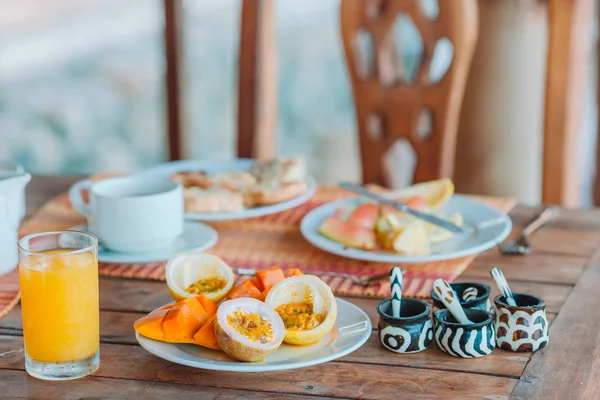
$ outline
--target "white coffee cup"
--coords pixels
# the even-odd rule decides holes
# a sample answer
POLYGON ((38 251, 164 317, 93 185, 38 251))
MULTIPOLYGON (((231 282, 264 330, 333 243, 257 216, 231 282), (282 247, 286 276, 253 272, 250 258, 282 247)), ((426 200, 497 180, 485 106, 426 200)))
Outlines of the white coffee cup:
POLYGON ((117 252, 135 253, 160 249, 169 246, 184 232, 184 213, 183 190, 181 184, 165 178, 131 176, 105 179, 97 182, 86 180, 78 182, 70 188, 69 195, 71 203, 75 209, 86 216, 88 220, 88 229, 98 237, 104 247, 117 252), (89 204, 83 202, 81 192, 89 188, 89 204))

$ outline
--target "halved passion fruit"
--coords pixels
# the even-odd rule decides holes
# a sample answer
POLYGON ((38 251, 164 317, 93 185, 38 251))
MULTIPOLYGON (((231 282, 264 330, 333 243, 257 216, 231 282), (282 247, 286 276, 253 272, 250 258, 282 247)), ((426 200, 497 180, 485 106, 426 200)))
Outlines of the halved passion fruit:
POLYGON ((285 329, 281 317, 264 303, 258 300, 250 298, 239 298, 223 302, 218 308, 215 323, 215 334, 219 345, 223 351, 232 357, 241 361, 254 362, 260 361, 279 348, 283 340, 285 329))
POLYGON ((169 260, 166 267, 166 281, 172 297, 177 301, 203 294, 209 299, 215 302, 219 302, 232 288, 234 281, 234 274, 231 268, 222 260, 215 256, 199 252, 177 254, 169 260))
POLYGON ((304 275, 287 278, 273 286, 266 298, 265 303, 280 315, 285 327, 285 334, 284 341, 290 344, 303 345, 316 343, 333 329, 337 315, 337 303, 329 286, 318 277, 311 275, 304 275))

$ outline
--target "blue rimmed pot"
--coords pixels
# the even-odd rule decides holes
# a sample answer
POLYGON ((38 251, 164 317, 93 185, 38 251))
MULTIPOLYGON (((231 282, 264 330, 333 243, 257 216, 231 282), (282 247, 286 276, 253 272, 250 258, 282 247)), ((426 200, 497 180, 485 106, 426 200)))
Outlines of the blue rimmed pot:
POLYGON ((453 317, 447 309, 443 309, 435 312, 435 339, 438 346, 441 350, 452 356, 463 358, 476 358, 485 356, 490 354, 496 346, 494 324, 494 315, 488 311, 476 309, 464 309, 466 316, 474 323, 466 324, 461 324, 453 317))
POLYGON ((431 344, 433 340, 433 335, 430 306, 426 301, 414 299, 402 299, 400 314, 400 318, 394 318, 392 315, 391 299, 384 299, 378 303, 377 310, 379 315, 378 332, 379 339, 383 347, 395 353, 414 353, 422 351, 428 348, 431 344))
POLYGON ((504 295, 499 295, 493 300, 496 307, 496 335, 498 347, 506 350, 518 352, 530 352, 535 351, 544 347, 548 344, 548 323, 546 313, 546 306, 544 300, 536 296, 517 293, 512 293, 517 306, 509 306, 504 295))
MULTIPOLYGON (((450 284, 451 287, 457 295, 461 305, 465 309, 469 308, 482 310, 491 311, 491 303, 489 297, 491 293, 491 290, 489 286, 484 284, 472 282, 466 282, 464 283, 454 283, 450 284), (476 288, 478 292, 477 296, 474 300, 466 301, 462 300, 462 295, 465 290, 471 287, 476 288)), ((430 294, 434 307, 434 311, 445 308, 438 295, 432 290, 430 294)))

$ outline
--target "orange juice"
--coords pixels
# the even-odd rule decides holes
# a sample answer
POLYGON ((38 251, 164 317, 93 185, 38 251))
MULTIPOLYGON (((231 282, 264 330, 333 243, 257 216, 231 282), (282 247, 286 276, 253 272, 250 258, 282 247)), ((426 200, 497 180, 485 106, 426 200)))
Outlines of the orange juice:
POLYGON ((39 252, 34 255, 28 255, 20 259, 20 281, 24 337, 26 352, 32 360, 45 363, 61 363, 83 360, 92 356, 99 350, 99 311, 98 266, 95 254, 88 252, 69 255, 74 249, 57 249, 39 252))

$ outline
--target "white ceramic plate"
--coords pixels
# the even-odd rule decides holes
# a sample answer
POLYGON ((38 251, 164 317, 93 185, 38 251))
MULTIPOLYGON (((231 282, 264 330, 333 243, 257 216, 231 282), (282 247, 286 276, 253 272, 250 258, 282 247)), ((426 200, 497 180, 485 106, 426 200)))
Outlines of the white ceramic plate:
POLYGON ((409 256, 385 252, 369 251, 348 247, 327 238, 318 233, 317 229, 325 218, 332 215, 337 207, 350 205, 358 205, 366 200, 361 198, 348 199, 328 203, 309 212, 302 220, 301 229, 303 236, 313 245, 325 251, 345 257, 359 260, 392 263, 420 263, 452 259, 478 253, 493 247, 504 240, 512 230, 512 223, 508 215, 496 209, 481 202, 459 195, 454 195, 450 200, 440 211, 443 215, 450 215, 455 212, 462 214, 464 221, 463 226, 464 232, 456 235, 449 240, 432 245, 432 253, 424 256, 409 256))
MULTIPOLYGON (((219 221, 245 219, 272 214, 287 210, 297 206, 307 201, 314 193, 316 189, 316 181, 311 177, 307 177, 307 189, 305 193, 293 199, 272 205, 256 207, 238 212, 191 213, 184 214, 186 219, 202 221, 219 221)), ((162 164, 151 168, 141 173, 169 177, 175 172, 188 171, 205 171, 209 173, 213 173, 225 171, 242 171, 247 169, 256 162, 250 159, 234 159, 225 161, 187 160, 176 161, 162 164)))
MULTIPOLYGON (((192 221, 186 221, 184 224, 184 232, 175 242, 168 247, 158 250, 150 252, 136 253, 129 253, 115 252, 103 247, 100 242, 98 249, 98 260, 102 262, 113 263, 143 263, 158 262, 168 260, 172 255, 180 252, 197 251, 203 251, 208 249, 216 244, 218 237, 217 232, 211 227, 203 223, 192 221)), ((83 224, 72 228, 74 230, 87 231, 87 225, 83 224)))
POLYGON ((248 363, 236 361, 222 352, 190 344, 175 344, 157 341, 140 335, 136 332, 136 338, 141 346, 151 353, 166 360, 179 364, 202 369, 242 372, 262 372, 300 368, 323 363, 339 358, 354 351, 363 345, 369 338, 372 332, 372 326, 369 318, 364 311, 353 304, 337 298, 338 312, 335 328, 319 342, 310 346, 295 346, 283 344, 279 349, 267 357, 264 362, 248 363))

